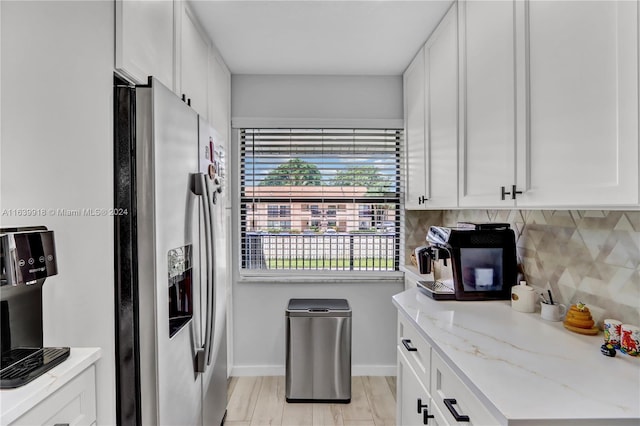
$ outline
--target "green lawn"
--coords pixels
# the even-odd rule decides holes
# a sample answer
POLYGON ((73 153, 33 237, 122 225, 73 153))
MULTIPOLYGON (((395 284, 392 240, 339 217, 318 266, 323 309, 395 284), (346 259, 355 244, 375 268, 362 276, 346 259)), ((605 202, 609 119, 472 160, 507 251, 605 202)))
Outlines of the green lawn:
MULTIPOLYGON (((268 269, 329 269, 350 270, 349 259, 327 259, 323 261, 322 259, 272 259, 268 261, 268 269)), ((357 270, 362 269, 394 269, 394 258, 368 258, 366 259, 353 259, 353 269, 357 270)))

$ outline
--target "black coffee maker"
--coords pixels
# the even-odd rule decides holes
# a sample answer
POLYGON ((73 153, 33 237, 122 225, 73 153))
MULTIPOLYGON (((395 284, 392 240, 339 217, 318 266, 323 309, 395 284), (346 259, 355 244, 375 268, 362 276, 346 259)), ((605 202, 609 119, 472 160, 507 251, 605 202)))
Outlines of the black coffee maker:
POLYGON ((57 274, 57 262, 54 241, 54 234, 45 227, 23 227, 19 228, 0 228, 0 307, 1 349, 0 389, 5 389, 19 387, 33 380, 69 357, 70 348, 44 348, 43 343, 42 289, 45 278, 57 274))
POLYGON ((450 268, 452 279, 448 289, 439 288, 434 292, 434 285, 446 283, 437 281, 430 285, 423 283, 422 287, 431 292, 426 293, 433 298, 463 300, 509 300, 512 286, 516 284, 518 270, 517 263, 515 233, 507 223, 488 223, 484 224, 460 223, 454 228, 431 226, 426 239, 429 245, 418 248, 416 256, 421 274, 430 273, 433 261, 443 261, 442 265, 450 268))

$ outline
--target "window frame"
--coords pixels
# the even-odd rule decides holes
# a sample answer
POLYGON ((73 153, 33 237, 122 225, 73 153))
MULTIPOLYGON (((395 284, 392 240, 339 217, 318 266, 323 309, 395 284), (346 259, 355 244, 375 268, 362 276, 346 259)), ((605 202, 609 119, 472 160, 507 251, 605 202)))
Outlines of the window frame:
MULTIPOLYGON (((234 223, 234 231, 237 236, 234 243, 236 247, 234 251, 234 267, 236 275, 236 283, 282 283, 283 279, 296 282, 325 283, 388 282, 398 283, 403 281, 404 277, 403 266, 403 252, 404 236, 401 231, 404 220, 404 129, 392 125, 394 131, 398 132, 396 148, 398 152, 396 174, 397 183, 400 187, 394 203, 397 217, 395 252, 396 270, 372 270, 284 269, 247 269, 242 267, 242 220, 241 205, 241 133, 244 128, 282 129, 284 127, 245 126, 234 129, 233 136, 235 142, 233 150, 237 173, 234 173, 234 187, 237 189, 233 197, 234 223)), ((302 203, 301 208, 309 213, 309 221, 324 217, 322 205, 328 204, 313 200, 309 200, 302 203), (316 217, 311 214, 315 207, 318 212, 316 217)), ((351 202, 342 200, 332 200, 331 206, 336 214, 329 219, 336 221, 334 227, 341 227, 343 221, 339 220, 340 213, 349 210, 351 202)), ((291 227, 297 226, 298 217, 290 216, 291 227)), ((379 198, 371 197, 372 204, 378 202, 379 198)), ((271 200, 270 204, 279 204, 280 201, 271 200)), ((305 126, 305 129, 313 129, 317 126, 305 126)), ((255 199, 250 204, 255 209, 255 199)), ((294 126, 286 128, 295 130, 294 126)), ((367 127, 375 130, 375 127, 367 127)))

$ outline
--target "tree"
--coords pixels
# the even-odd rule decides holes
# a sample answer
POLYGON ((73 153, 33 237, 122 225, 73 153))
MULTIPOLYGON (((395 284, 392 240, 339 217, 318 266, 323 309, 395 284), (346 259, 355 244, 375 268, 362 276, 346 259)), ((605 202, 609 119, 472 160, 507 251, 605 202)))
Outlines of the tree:
POLYGON ((294 158, 280 165, 275 169, 270 171, 265 178, 260 182, 259 186, 318 186, 322 185, 322 176, 317 166, 302 160, 298 158, 294 158))
MULTIPOLYGON (((388 177, 383 176, 378 168, 373 165, 363 165, 359 166, 354 166, 344 170, 338 171, 330 184, 336 186, 362 186, 367 188, 367 194, 371 196, 380 196, 387 192, 393 192, 393 181, 388 177)), ((387 219, 389 205, 385 204, 371 204, 369 214, 371 218, 371 223, 374 227, 387 219)))
POLYGON ((392 182, 389 178, 382 176, 379 169, 373 165, 364 165, 351 167, 347 169, 338 171, 330 183, 330 185, 337 186, 360 186, 367 187, 367 193, 371 195, 376 195, 393 191, 392 186, 392 182))

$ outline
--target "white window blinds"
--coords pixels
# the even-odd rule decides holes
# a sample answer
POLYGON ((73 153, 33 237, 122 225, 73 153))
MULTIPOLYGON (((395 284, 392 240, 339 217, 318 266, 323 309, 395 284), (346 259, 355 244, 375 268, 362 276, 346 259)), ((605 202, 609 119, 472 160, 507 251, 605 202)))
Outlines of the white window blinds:
POLYGON ((397 271, 399 266, 399 225, 400 217, 402 129, 383 130, 307 129, 242 129, 240 134, 241 180, 241 265, 244 270, 321 270, 344 271, 397 271))

